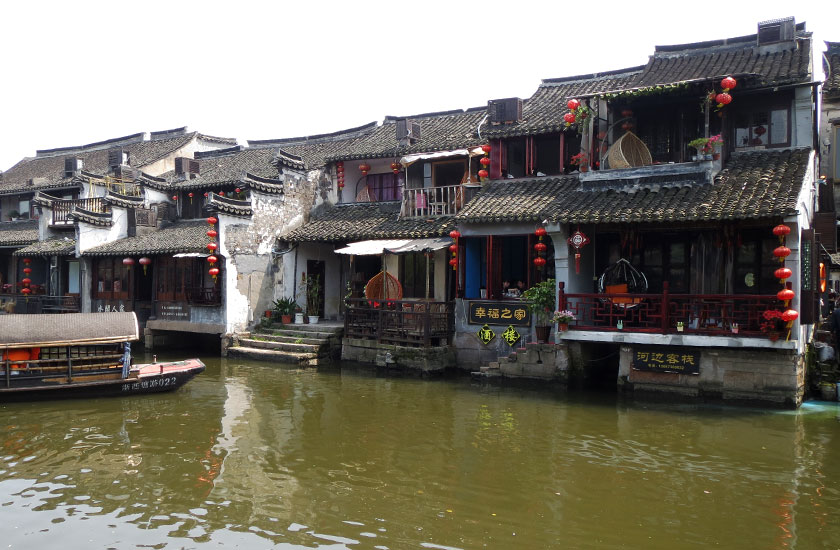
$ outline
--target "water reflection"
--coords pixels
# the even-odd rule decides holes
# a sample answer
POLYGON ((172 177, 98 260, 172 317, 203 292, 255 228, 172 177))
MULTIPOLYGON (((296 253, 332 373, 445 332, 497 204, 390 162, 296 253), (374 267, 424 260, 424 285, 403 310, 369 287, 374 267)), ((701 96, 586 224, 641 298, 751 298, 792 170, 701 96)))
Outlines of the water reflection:
POLYGON ((208 359, 208 371, 177 393, 113 399, 0 405, 0 508, 8 525, 19 526, 2 537, 9 548, 65 547, 64 535, 98 548, 197 548, 221 545, 261 548, 547 548, 551 547, 650 548, 815 548, 840 539, 840 528, 832 516, 840 506, 840 446, 836 405, 808 406, 794 414, 733 408, 627 403, 609 395, 568 394, 549 389, 510 389, 474 384, 465 379, 432 381, 381 377, 369 372, 299 370, 280 366, 208 359))

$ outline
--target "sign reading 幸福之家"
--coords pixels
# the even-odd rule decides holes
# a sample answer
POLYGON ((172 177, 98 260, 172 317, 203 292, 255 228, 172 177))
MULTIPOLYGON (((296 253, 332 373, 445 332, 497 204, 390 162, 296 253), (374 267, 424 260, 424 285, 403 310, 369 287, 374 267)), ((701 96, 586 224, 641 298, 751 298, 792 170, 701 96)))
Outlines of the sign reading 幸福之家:
POLYGON ((479 325, 489 324, 490 325, 505 325, 530 326, 531 322, 531 316, 526 303, 517 301, 468 301, 469 323, 479 325))
POLYGON ((633 370, 685 374, 699 374, 700 352, 689 348, 659 347, 635 347, 633 351, 632 366, 633 370))

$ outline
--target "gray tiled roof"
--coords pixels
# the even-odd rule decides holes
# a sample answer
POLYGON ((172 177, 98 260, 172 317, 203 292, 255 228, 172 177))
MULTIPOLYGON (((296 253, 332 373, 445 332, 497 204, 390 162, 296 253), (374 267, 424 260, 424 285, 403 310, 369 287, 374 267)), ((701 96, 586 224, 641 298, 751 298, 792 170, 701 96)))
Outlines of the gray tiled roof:
POLYGON ((222 197, 214 193, 210 193, 207 197, 206 208, 213 211, 221 212, 235 216, 248 217, 252 216, 252 208, 250 200, 241 200, 231 199, 227 197, 222 197))
POLYGON ((192 220, 188 221, 182 221, 150 233, 133 237, 129 237, 89 249, 82 254, 88 256, 140 255, 142 254, 156 255, 192 252, 206 252, 206 245, 209 241, 206 235, 207 225, 204 220, 192 220))
MULTIPOLYGON (((40 189, 51 189, 76 186, 73 178, 64 177, 64 162, 67 157, 82 158, 85 171, 100 174, 108 172, 108 156, 111 146, 109 141, 73 148, 67 148, 39 151, 38 156, 23 159, 4 173, 0 188, 0 194, 25 192, 40 189), (36 178, 44 178, 34 186, 28 182, 36 178)), ((123 141, 110 140, 129 153, 129 162, 132 167, 141 168, 166 156, 186 145, 197 136, 206 137, 193 132, 171 137, 142 141, 143 135, 130 136, 123 141)))
POLYGON ((543 80, 536 92, 523 102, 522 120, 514 123, 499 125, 486 125, 482 127, 482 134, 491 138, 525 136, 559 132, 566 128, 562 117, 568 112, 566 104, 571 98, 629 86, 639 75, 643 67, 640 66, 611 72, 543 80))
POLYGON ((840 94, 840 42, 830 42, 826 41, 827 50, 824 55, 823 64, 826 75, 826 79, 823 88, 825 94, 830 97, 834 97, 840 94))
POLYGON ((113 223, 111 212, 101 213, 83 209, 77 206, 68 214, 68 218, 75 221, 82 222, 97 226, 111 226, 113 223))
POLYGON ((19 256, 61 256, 74 255, 76 242, 73 238, 66 237, 62 238, 55 238, 37 242, 15 251, 14 255, 19 256))
POLYGON ((344 242, 354 240, 398 238, 422 238, 447 235, 455 226, 454 219, 450 217, 426 218, 399 218, 400 202, 387 202, 385 203, 370 203, 342 204, 326 208, 312 217, 309 222, 285 235, 284 239, 294 242, 318 241, 323 242, 344 242))
POLYGON ((0 246, 11 246, 26 245, 38 241, 38 222, 34 220, 30 221, 6 222, 0 223, 0 246))
POLYGON ((557 222, 580 223, 622 223, 729 220, 784 217, 796 213, 796 200, 803 186, 811 151, 804 149, 741 153, 735 154, 724 170, 719 173, 712 184, 661 185, 655 181, 638 183, 623 190, 611 189, 586 190, 574 176, 491 181, 458 215, 458 222, 540 221, 544 219, 557 222))
POLYGON ((226 152, 206 152, 198 156, 199 170, 199 175, 193 179, 185 179, 178 181, 174 172, 168 172, 161 176, 173 182, 169 188, 180 190, 191 190, 210 189, 239 184, 247 173, 267 178, 276 178, 278 174, 277 169, 273 162, 278 152, 277 148, 248 148, 242 149, 230 150, 226 152))

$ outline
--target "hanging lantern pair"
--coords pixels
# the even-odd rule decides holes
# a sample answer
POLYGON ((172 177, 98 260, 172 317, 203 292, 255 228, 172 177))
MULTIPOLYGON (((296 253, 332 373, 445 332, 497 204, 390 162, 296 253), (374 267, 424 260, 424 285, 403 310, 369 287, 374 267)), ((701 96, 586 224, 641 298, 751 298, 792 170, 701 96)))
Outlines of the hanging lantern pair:
POLYGON ((391 163, 390 167, 392 171, 395 175, 399 174, 401 167, 401 165, 396 161, 391 163))
POLYGON ((449 248, 452 256, 448 263, 452 266, 453 270, 457 270, 458 262, 457 251, 458 253, 458 239, 460 238, 461 234, 457 229, 453 229, 448 235, 455 241, 449 248))
POLYGON ((723 89, 722 93, 712 94, 709 98, 717 104, 717 109, 719 110, 731 103, 732 97, 728 92, 735 87, 737 83, 735 79, 730 76, 728 76, 721 80, 720 84, 723 89))
POLYGON ((359 165, 359 169, 363 176, 366 176, 371 169, 370 165, 366 163, 363 163, 359 165))

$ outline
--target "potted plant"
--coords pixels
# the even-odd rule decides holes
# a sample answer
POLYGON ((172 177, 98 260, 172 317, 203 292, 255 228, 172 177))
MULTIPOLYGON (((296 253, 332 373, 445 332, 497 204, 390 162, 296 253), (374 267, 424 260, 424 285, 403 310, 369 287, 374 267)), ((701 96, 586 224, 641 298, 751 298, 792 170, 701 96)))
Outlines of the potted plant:
POLYGON ((693 157, 693 160, 713 160, 715 155, 719 156, 723 141, 720 134, 705 138, 697 138, 689 142, 688 146, 695 149, 697 151, 697 155, 693 157))
POLYGON ((685 327, 684 322, 682 321, 678 321, 676 324, 676 330, 679 332, 683 332, 685 327))
POLYGON ((770 340, 774 342, 778 340, 786 329, 787 324, 781 317, 782 313, 776 310, 765 310, 762 315, 764 319, 760 326, 760 330, 767 335, 770 340))
POLYGON ((558 330, 562 332, 568 330, 570 322, 576 320, 576 316, 574 314, 571 310, 559 310, 554 313, 552 320, 552 324, 558 324, 558 330))
POLYGON ((284 297, 274 301, 274 310, 281 318, 281 322, 284 324, 290 324, 292 320, 292 315, 295 311, 297 305, 294 299, 286 297, 284 297))
POLYGON ((9 216, 10 214, 10 220, 13 221, 17 221, 17 220, 19 216, 19 212, 16 210, 11 210, 9 216))
POLYGON ((310 324, 317 324, 319 320, 319 316, 318 314, 320 310, 322 297, 321 294, 319 275, 311 275, 306 278, 306 288, 307 310, 310 324))
POLYGON ((740 327, 738 323, 731 323, 730 328, 732 333, 734 334, 738 334, 740 329, 740 327))
POLYGON ((534 316, 535 322, 535 329, 538 342, 546 342, 550 334, 552 313, 556 302, 555 279, 547 279, 547 280, 537 284, 528 289, 523 292, 522 296, 528 303, 528 308, 534 316))
POLYGON ((294 310, 295 314, 294 319, 294 324, 304 324, 304 317, 302 309, 299 305, 296 305, 294 310))
POLYGON ((570 164, 578 166, 579 172, 587 172, 589 167, 588 164, 588 158, 585 152, 580 152, 570 158, 570 164))

